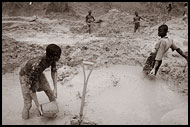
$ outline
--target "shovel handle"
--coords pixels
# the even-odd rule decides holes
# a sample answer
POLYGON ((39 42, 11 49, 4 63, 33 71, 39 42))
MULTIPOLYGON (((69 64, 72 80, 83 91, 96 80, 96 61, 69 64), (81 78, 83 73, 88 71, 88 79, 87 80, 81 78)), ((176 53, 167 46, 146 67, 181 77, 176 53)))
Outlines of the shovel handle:
POLYGON ((86 65, 94 65, 94 63, 89 61, 83 61, 83 64, 86 65))
MULTIPOLYGON (((87 78, 86 80, 86 75, 84 65, 81 67, 83 68, 84 78, 84 84, 82 96, 81 104, 79 116, 79 123, 82 122, 83 113, 83 109, 85 104, 85 98, 86 92, 88 81, 93 69, 93 67, 91 68, 89 73, 87 77, 87 78)), ((83 61, 83 64, 94 65, 94 63, 86 61, 83 61)))

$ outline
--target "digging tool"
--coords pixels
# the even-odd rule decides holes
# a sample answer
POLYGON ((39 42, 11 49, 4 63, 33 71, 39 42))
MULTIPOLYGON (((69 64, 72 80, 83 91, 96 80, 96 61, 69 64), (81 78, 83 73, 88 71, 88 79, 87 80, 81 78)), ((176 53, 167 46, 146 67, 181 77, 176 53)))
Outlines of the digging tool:
POLYGON ((94 63, 92 62, 87 61, 83 61, 82 63, 82 67, 84 76, 84 84, 82 97, 80 110, 79 117, 79 121, 78 121, 80 126, 81 122, 82 124, 83 110, 85 103, 85 98, 87 86, 89 78, 93 69, 93 67, 94 63), (90 72, 89 73, 86 79, 85 69, 85 65, 91 66, 90 72))

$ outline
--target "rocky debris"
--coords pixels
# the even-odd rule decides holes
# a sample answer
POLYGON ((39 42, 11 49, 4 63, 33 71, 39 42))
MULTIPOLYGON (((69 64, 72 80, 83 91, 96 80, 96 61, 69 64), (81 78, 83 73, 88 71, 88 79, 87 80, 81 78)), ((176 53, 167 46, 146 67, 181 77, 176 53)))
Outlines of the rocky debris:
POLYGON ((74 115, 76 116, 72 117, 71 122, 70 120, 71 125, 97 125, 97 123, 88 121, 83 121, 83 119, 80 123, 79 118, 79 116, 78 115, 74 115))
POLYGON ((66 82, 71 80, 74 76, 74 75, 78 74, 78 72, 77 68, 75 68, 68 66, 62 66, 58 71, 58 81, 62 83, 60 84, 64 84, 66 82))
POLYGON ((44 49, 45 48, 38 45, 32 44, 30 46, 27 44, 22 42, 18 42, 13 39, 9 38, 6 36, 2 36, 2 74, 6 74, 4 73, 9 72, 15 71, 13 70, 18 67, 25 61, 31 58, 31 57, 38 56, 38 55, 43 53, 44 49))
POLYGON ((28 29, 28 33, 29 31, 32 32, 30 31, 37 32, 35 31, 39 32, 43 32, 46 33, 50 31, 52 31, 51 26, 49 24, 36 21, 36 22, 21 23, 7 22, 8 23, 4 22, 3 25, 3 33, 9 32, 11 33, 16 32, 20 32, 24 34, 26 29, 27 31, 28 29))
POLYGON ((160 68, 160 71, 158 72, 164 80, 171 81, 172 81, 172 86, 171 88, 173 89, 175 88, 172 88, 174 86, 177 90, 174 91, 179 91, 177 92, 184 94, 182 95, 187 95, 188 93, 187 88, 188 90, 188 65, 185 59, 180 56, 179 58, 174 60, 174 59, 171 58, 173 57, 169 57, 166 59, 164 59, 164 62, 160 68), (179 62, 180 61, 182 62, 179 62))
POLYGON ((87 24, 79 24, 76 26, 72 26, 70 29, 70 31, 74 34, 82 34, 87 33, 88 28, 87 24))
POLYGON ((119 42, 111 40, 107 41, 105 40, 101 41, 99 40, 95 40, 97 41, 93 41, 85 43, 78 43, 74 46, 67 46, 70 48, 63 48, 63 52, 64 60, 60 63, 64 63, 69 66, 74 67, 81 64, 82 60, 85 60, 95 62, 95 67, 98 67, 111 64, 140 64, 142 65, 144 61, 145 57, 144 53, 140 53, 140 50, 139 50, 137 45, 132 41, 126 42, 119 42), (133 49, 132 47, 133 45, 133 49))

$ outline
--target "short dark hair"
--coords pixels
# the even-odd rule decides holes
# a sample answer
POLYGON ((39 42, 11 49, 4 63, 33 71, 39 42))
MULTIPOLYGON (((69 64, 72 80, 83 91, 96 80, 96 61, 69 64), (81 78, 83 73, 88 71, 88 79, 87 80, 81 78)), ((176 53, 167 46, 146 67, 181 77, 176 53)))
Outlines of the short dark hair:
POLYGON ((57 56, 60 57, 61 55, 61 48, 55 44, 49 44, 46 48, 46 56, 49 57, 57 56))
POLYGON ((135 15, 138 15, 138 13, 139 12, 135 11, 135 15))
POLYGON ((168 32, 168 26, 165 24, 164 24, 160 26, 159 27, 158 29, 160 30, 161 29, 165 31, 166 32, 168 32))

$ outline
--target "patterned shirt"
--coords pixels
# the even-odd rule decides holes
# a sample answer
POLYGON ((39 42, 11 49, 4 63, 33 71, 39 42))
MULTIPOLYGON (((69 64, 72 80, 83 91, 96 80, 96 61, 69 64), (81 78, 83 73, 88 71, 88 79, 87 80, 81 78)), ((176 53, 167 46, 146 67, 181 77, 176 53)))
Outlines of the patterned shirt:
POLYGON ((24 76, 24 75, 28 77, 28 82, 27 82, 29 86, 32 90, 34 93, 36 89, 35 83, 36 85, 37 81, 39 81, 41 75, 45 69, 51 66, 51 70, 52 72, 56 72, 56 62, 48 61, 47 60, 45 55, 43 56, 39 56, 32 59, 28 60, 24 67, 21 67, 20 73, 18 73, 22 76, 24 76))

